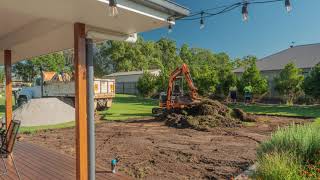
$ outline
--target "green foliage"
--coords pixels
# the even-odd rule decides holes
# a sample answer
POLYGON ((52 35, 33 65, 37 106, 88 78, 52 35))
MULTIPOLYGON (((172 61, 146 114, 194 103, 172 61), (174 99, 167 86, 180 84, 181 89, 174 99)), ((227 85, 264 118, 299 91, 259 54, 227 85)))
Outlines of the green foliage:
POLYGON ((53 71, 58 72, 63 70, 65 66, 65 58, 62 52, 58 52, 60 53, 54 53, 42 56, 36 57, 32 59, 31 60, 32 64, 34 65, 35 71, 39 72, 41 66, 44 71, 53 71))
POLYGON ((285 67, 280 73, 278 77, 275 77, 274 82, 275 80, 275 88, 279 93, 279 94, 284 96, 287 100, 287 104, 292 105, 294 100, 302 93, 302 85, 304 80, 304 76, 301 74, 301 70, 300 69, 296 67, 294 63, 290 63, 285 66, 285 67))
POLYGON ((233 66, 228 55, 224 53, 220 53, 215 55, 216 59, 216 66, 215 68, 217 72, 218 77, 217 92, 218 94, 226 96, 230 93, 229 92, 230 87, 235 86, 237 81, 237 79, 235 75, 232 71, 233 70, 233 66))
MULTIPOLYGON (((169 76, 172 71, 184 63, 188 63, 193 80, 201 95, 206 95, 215 92, 226 96, 231 85, 235 85, 236 78, 232 71, 233 66, 228 55, 224 53, 215 54, 209 50, 197 48, 190 48, 188 45, 184 44, 178 49, 175 41, 165 38, 163 38, 156 42, 150 41, 144 41, 140 36, 138 40, 135 44, 125 42, 109 41, 97 46, 95 60, 95 67, 96 75, 100 77, 101 76, 115 72, 124 71, 130 71, 148 69, 160 69, 162 74, 156 79, 157 92, 166 91, 169 76)), ((184 86, 185 89, 188 86, 184 86)))
POLYGON ((156 83, 155 81, 156 87, 157 92, 166 92, 168 85, 169 77, 169 73, 168 73, 164 70, 163 69, 160 73, 160 74, 156 79, 156 83))
POLYGON ((148 72, 146 70, 141 77, 139 79, 137 83, 137 88, 139 92, 142 96, 147 97, 151 95, 154 93, 156 86, 156 77, 148 72))
POLYGON ((310 96, 318 100, 320 100, 320 64, 318 64, 312 69, 310 73, 305 79, 303 86, 305 94, 310 96))
POLYGON ((32 80, 37 74, 34 68, 34 66, 32 62, 28 60, 24 60, 26 61, 21 61, 14 65, 13 66, 13 71, 17 77, 22 78, 23 81, 31 82, 32 80))
POLYGON ((4 68, 2 65, 0 68, 0 83, 3 84, 4 83, 5 75, 4 68))
POLYGON ((289 127, 282 129, 278 130, 275 134, 273 134, 270 140, 265 142, 261 144, 257 151, 258 157, 258 166, 256 174, 258 179, 304 179, 307 177, 311 177, 316 179, 320 177, 320 170, 319 166, 320 154, 320 137, 319 133, 320 127, 318 123, 312 123, 314 124, 301 125, 299 126, 294 124, 289 127))
POLYGON ((258 150, 258 156, 261 156, 265 154, 276 153, 290 153, 295 156, 302 160, 302 162, 318 162, 320 159, 320 133, 319 135, 320 126, 312 124, 304 125, 303 126, 293 125, 287 128, 281 129, 276 132, 269 141, 262 143, 258 150))
POLYGON ((100 74, 99 76, 108 74, 114 72, 121 72, 148 69, 160 68, 161 64, 160 47, 155 42, 149 41, 145 41, 140 37, 136 43, 131 43, 120 41, 108 41, 98 46, 97 46, 95 58, 95 68, 100 74))
POLYGON ((267 154, 263 156, 258 159, 258 166, 255 175, 256 179, 273 180, 298 180, 303 179, 300 175, 301 166, 296 158, 290 154, 280 153, 282 154, 275 153, 273 154, 267 154))
POLYGON ((209 93, 214 93, 216 89, 216 85, 218 84, 218 79, 217 72, 211 69, 213 68, 208 65, 204 65, 200 68, 202 69, 197 71, 192 71, 193 75, 194 82, 196 85, 196 86, 198 89, 199 94, 206 95, 211 94, 209 93))
POLYGON ((238 88, 241 93, 244 93, 244 88, 247 86, 252 86, 252 91, 253 95, 261 95, 267 92, 268 90, 268 83, 266 79, 261 75, 256 65, 256 57, 249 56, 245 58, 245 61, 250 62, 245 68, 245 70, 240 79, 238 82, 238 88))
POLYGON ((34 77, 40 74, 41 67, 44 71, 52 71, 59 72, 63 71, 66 72, 70 72, 72 68, 70 68, 71 64, 68 65, 70 66, 66 66, 66 60, 63 52, 58 52, 60 53, 54 53, 42 56, 37 57, 30 60, 21 61, 14 65, 13 67, 13 71, 15 75, 21 78, 25 81, 32 81, 34 77))

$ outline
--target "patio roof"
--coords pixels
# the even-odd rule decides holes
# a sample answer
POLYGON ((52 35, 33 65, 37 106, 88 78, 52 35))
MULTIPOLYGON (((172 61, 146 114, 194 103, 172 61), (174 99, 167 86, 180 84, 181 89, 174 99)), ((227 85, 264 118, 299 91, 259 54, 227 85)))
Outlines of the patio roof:
POLYGON ((123 40, 132 36, 136 33, 143 32, 168 25, 167 19, 172 16, 178 17, 187 15, 190 12, 185 8, 169 1, 159 0, 117 0, 118 3, 119 15, 115 17, 108 16, 108 5, 109 1, 103 0, 30 0, 25 1, 15 0, 2 0, 0 8, 0 64, 3 64, 3 50, 8 49, 12 50, 12 63, 29 58, 67 49, 73 48, 74 44, 74 23, 78 22, 86 24, 86 33, 95 32, 106 36, 101 36, 96 40, 119 39, 123 40))

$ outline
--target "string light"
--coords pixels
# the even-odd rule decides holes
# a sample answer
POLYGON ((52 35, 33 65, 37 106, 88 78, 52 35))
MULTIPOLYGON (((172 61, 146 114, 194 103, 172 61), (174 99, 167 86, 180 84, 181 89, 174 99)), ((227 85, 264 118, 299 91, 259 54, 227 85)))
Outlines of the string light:
POLYGON ((171 17, 170 16, 167 20, 169 24, 168 27, 168 33, 172 33, 173 29, 173 22, 175 20, 171 17))
POLYGON ((172 31, 173 27, 172 29, 172 24, 170 23, 168 27, 168 33, 172 33, 173 29, 172 31))
POLYGON ((188 21, 200 20, 200 29, 204 29, 205 25, 204 19, 207 18, 213 17, 222 14, 227 13, 235 9, 240 8, 241 8, 242 17, 243 21, 247 21, 249 19, 248 6, 254 4, 260 5, 261 4, 267 4, 280 2, 284 2, 287 12, 291 12, 292 8, 290 0, 240 0, 242 1, 238 2, 232 4, 215 7, 203 10, 191 14, 185 17, 180 17, 172 16, 168 18, 169 25, 168 26, 168 33, 171 33, 173 29, 173 21, 175 20, 188 21))
POLYGON ((285 6, 288 13, 292 10, 292 6, 291 5, 290 0, 285 0, 285 6))
POLYGON ((204 12, 201 12, 200 26, 200 29, 203 29, 205 27, 203 15, 204 15, 204 12))
POLYGON ((248 20, 249 17, 248 8, 249 5, 257 4, 258 5, 263 4, 267 4, 280 2, 284 2, 286 8, 288 12, 292 10, 292 6, 291 5, 290 0, 240 0, 242 1, 238 2, 232 4, 220 6, 215 7, 203 10, 193 13, 188 16, 184 17, 177 17, 173 16, 169 18, 173 18, 176 20, 186 21, 190 20, 191 21, 196 20, 200 20, 200 25, 201 23, 201 19, 213 17, 222 14, 227 13, 237 8, 242 7, 241 11, 243 18, 243 20, 248 20))
POLYGON ((108 7, 109 16, 113 17, 117 16, 119 12, 118 13, 117 2, 116 0, 109 0, 109 9, 108 7))
POLYGON ((243 21, 247 21, 249 16, 248 15, 248 2, 246 1, 244 1, 242 8, 242 17, 243 21))

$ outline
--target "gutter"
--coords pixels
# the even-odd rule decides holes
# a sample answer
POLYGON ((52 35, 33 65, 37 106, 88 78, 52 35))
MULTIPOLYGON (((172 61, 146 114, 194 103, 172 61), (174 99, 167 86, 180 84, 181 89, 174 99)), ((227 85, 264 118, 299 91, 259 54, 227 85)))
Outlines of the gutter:
POLYGON ((169 0, 130 0, 136 3, 156 10, 161 12, 169 14, 172 18, 177 19, 185 17, 189 15, 190 13, 190 9, 187 8, 169 0))

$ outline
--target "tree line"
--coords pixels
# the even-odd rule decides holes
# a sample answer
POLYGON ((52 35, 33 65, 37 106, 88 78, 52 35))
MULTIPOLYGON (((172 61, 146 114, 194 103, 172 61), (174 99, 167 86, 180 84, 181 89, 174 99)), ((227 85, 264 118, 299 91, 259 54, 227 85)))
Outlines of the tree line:
MULTIPOLYGON (((188 64, 193 80, 201 95, 207 95, 214 94, 223 98, 228 97, 230 87, 237 87, 239 93, 243 95, 243 91, 246 86, 251 86, 253 95, 256 96, 262 96, 268 92, 268 83, 265 77, 262 76, 256 65, 257 58, 253 56, 249 56, 235 59, 230 58, 227 53, 215 53, 210 50, 199 48, 194 48, 184 43, 180 48, 172 39, 163 38, 158 41, 146 41, 140 36, 135 44, 118 41, 107 41, 97 45, 94 48, 94 54, 95 76, 99 77, 116 72, 121 72, 143 70, 146 72, 140 80, 139 79, 138 88, 141 94, 145 96, 160 92, 165 91, 168 83, 168 79, 172 71, 184 63, 188 64), (160 76, 154 77, 147 72, 150 69, 161 69, 160 76), (238 77, 232 71, 239 67, 244 67, 244 73, 238 77)), ((305 94, 318 98, 320 94, 320 90, 318 84, 320 75, 318 66, 314 68, 310 75, 304 78, 300 70, 291 63, 275 78, 276 89, 280 94, 285 96, 288 103, 292 103, 298 95, 305 94)), ((45 71, 68 72, 73 72, 73 54, 72 49, 60 52, 51 54, 19 62, 13 66, 13 73, 25 81, 31 81, 40 74, 40 68, 45 71)))

